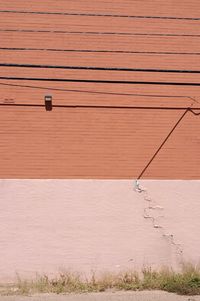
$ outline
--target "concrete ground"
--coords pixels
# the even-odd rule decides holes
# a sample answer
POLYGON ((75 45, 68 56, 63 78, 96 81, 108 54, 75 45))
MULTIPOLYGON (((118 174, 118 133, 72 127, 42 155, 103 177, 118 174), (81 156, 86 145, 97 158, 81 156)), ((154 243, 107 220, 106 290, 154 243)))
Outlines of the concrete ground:
POLYGON ((26 296, 1 296, 0 301, 200 301, 200 296, 180 296, 164 292, 156 291, 145 291, 141 292, 122 292, 96 293, 76 295, 75 294, 67 295, 57 295, 49 294, 35 295, 30 297, 26 296))

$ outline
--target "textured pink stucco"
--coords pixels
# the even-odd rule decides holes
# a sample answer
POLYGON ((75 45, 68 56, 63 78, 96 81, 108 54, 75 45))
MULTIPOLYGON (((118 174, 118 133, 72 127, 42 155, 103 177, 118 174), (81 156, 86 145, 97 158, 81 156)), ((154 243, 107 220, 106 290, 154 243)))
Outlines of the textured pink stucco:
MULTIPOLYGON (((94 271, 117 270, 131 268, 138 269, 145 265, 156 267, 163 265, 174 266, 180 261, 181 257, 176 254, 176 249, 167 239, 163 237, 160 229, 153 228, 151 220, 143 217, 144 209, 147 205, 143 195, 134 191, 133 187, 134 181, 122 180, 0 180, 0 202, 1 206, 0 217, 0 281, 12 280, 16 273, 27 277, 33 276, 35 272, 52 274, 61 269, 69 269, 86 272, 94 271)), ((166 233, 173 234, 176 242, 182 245, 184 251, 183 259, 198 263, 200 258, 200 241, 199 237, 200 223, 199 215, 200 209, 200 181, 150 181, 140 181, 146 188, 153 201, 164 208, 158 212, 152 211, 153 215, 164 215, 157 220, 166 233)))

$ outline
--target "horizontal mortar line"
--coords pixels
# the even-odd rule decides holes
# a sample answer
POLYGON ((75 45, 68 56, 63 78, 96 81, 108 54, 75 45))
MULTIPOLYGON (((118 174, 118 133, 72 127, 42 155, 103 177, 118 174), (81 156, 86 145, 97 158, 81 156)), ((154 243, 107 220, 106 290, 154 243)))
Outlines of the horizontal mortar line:
POLYGON ((72 66, 56 65, 52 65, 32 64, 26 64, 8 63, 0 63, 0 67, 10 67, 23 68, 27 68, 56 69, 64 69, 81 70, 85 70, 104 71, 118 71, 137 72, 153 72, 172 73, 186 73, 199 74, 200 70, 196 70, 172 69, 162 69, 142 68, 136 68, 116 67, 107 67, 87 66, 72 66))
POLYGON ((59 82, 69 82, 88 83, 95 83, 99 84, 103 83, 104 84, 129 84, 148 85, 165 85, 184 86, 200 86, 200 83, 196 83, 192 82, 191 83, 185 82, 169 82, 141 81, 130 81, 110 80, 101 80, 81 79, 66 79, 56 78, 58 79, 52 78, 37 78, 17 77, 10 77, 2 76, 1 75, 0 80, 9 80, 36 81, 40 81, 59 82))
MULTIPOLYGON (((150 107, 146 106, 121 106, 97 105, 53 105, 52 103, 52 107, 65 108, 98 108, 107 109, 105 108, 114 109, 127 109, 146 110, 186 110, 191 108, 189 107, 164 107, 154 106, 150 107)), ((41 104, 25 104, 7 103, 0 103, 0 106, 13 106, 36 107, 45 107, 45 105, 41 104)), ((192 110, 200 110, 200 108, 196 107, 198 108, 193 107, 192 110)))
POLYGON ((200 55, 200 52, 169 52, 149 51, 133 51, 113 50, 104 50, 80 49, 65 49, 41 48, 37 48, 15 47, 0 47, 0 50, 22 51, 40 51, 59 52, 77 52, 96 53, 115 53, 138 54, 148 54, 171 55, 200 55))
POLYGON ((0 29, 0 32, 14 32, 41 33, 47 33, 66 34, 75 34, 94 35, 116 35, 135 36, 153 36, 180 37, 200 37, 200 34, 184 34, 158 33, 137 33, 117 32, 112 32, 86 31, 73 31, 53 30, 42 30, 16 29, 0 29))
POLYGON ((131 15, 115 14, 111 14, 91 13, 83 13, 63 12, 53 12, 35 11, 15 10, 0 10, 0 13, 5 13, 24 14, 29 14, 48 15, 59 15, 72 16, 76 16, 103 17, 109 17, 126 18, 130 18, 149 19, 161 19, 180 20, 184 20, 199 21, 200 19, 199 17, 185 17, 165 16, 151 16, 147 15, 143 16, 139 15, 131 15))

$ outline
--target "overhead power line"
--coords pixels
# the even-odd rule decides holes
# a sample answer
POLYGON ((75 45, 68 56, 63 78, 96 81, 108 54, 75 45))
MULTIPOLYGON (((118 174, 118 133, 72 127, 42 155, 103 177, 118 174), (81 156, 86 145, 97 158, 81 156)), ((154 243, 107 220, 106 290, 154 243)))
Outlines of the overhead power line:
POLYGON ((184 112, 173 127, 161 144, 153 155, 143 169, 137 178, 139 180, 143 176, 145 172, 154 160, 163 147, 166 143, 177 127, 186 115, 189 111, 190 112, 195 115, 200 115, 200 113, 195 113, 191 107, 188 108, 186 108, 184 112))
POLYGON ((146 51, 136 51, 116 50, 107 50, 79 49, 71 49, 45 48, 31 48, 23 47, 25 48, 19 47, 0 47, 0 50, 19 51, 38 51, 57 52, 78 52, 89 53, 111 53, 118 54, 116 53, 123 54, 141 54, 160 55, 200 55, 200 52, 174 52, 146 51))
POLYGON ((47 11, 49 12, 39 11, 34 11, 16 10, 0 10, 0 13, 4 13, 23 14, 27 14, 46 15, 54 15, 73 16, 79 16, 98 17, 106 17, 125 18, 129 18, 148 19, 162 19, 167 20, 165 19, 174 20, 184 20, 195 21, 199 21, 200 19, 199 17, 186 17, 166 16, 156 16, 142 15, 144 16, 138 15, 113 14, 95 13, 84 13, 64 12, 53 12, 47 11))
POLYGON ((178 120, 166 137, 159 147, 153 155, 149 161, 141 172, 137 178, 138 180, 141 179, 141 178, 147 169, 153 161, 157 155, 163 147, 172 134, 175 130, 181 121, 190 110, 191 112, 191 109, 189 108, 187 108, 178 120))
MULTIPOLYGON (((200 115, 200 113, 193 112, 196 111, 200 111, 200 107, 195 108, 191 109, 188 107, 174 107, 154 106, 130 106, 110 105, 90 105, 72 104, 68 104, 66 105, 52 105, 52 107, 59 108, 80 108, 95 109, 123 109, 142 110, 162 110, 183 111, 188 110, 195 114, 196 115, 200 115)), ((44 107, 44 105, 42 104, 34 104, 14 103, 8 103, 4 102, 6 103, 0 103, 0 106, 6 106, 25 107, 44 107)))
POLYGON ((79 93, 107 95, 122 96, 135 97, 141 97, 160 98, 184 98, 189 99, 193 101, 198 102, 195 98, 190 96, 180 95, 153 94, 149 94, 133 93, 123 93, 111 92, 93 91, 89 90, 73 89, 56 88, 39 86, 26 85, 16 84, 4 83, 0 83, 0 85, 6 86, 17 87, 33 89, 39 89, 53 91, 72 92, 79 93))
POLYGON ((62 34, 69 34, 97 35, 111 35, 134 36, 150 36, 169 37, 195 37, 199 38, 200 36, 199 34, 182 34, 162 33, 139 33, 119 32, 112 32, 92 31, 75 31, 55 30, 51 30, 39 29, 41 30, 33 29, 0 29, 0 32, 12 32, 35 33, 43 33, 62 34))
POLYGON ((87 83, 106 84, 116 84, 135 85, 163 85, 182 86, 200 86, 200 83, 188 82, 169 82, 149 81, 132 81, 112 80, 106 80, 80 79, 52 78, 45 78, 25 77, 14 77, 0 76, 0 80, 8 80, 27 81, 38 81, 57 82, 68 82, 83 83, 87 83))
POLYGON ((29 64, 6 63, 0 63, 0 67, 7 67, 26 68, 33 68, 52 69, 62 69, 81 70, 85 70, 104 71, 117 71, 136 72, 148 72, 175 73, 181 73, 196 74, 200 74, 200 70, 194 70, 174 69, 163 69, 143 68, 137 68, 117 67, 107 67, 87 66, 71 66, 57 65, 29 64))

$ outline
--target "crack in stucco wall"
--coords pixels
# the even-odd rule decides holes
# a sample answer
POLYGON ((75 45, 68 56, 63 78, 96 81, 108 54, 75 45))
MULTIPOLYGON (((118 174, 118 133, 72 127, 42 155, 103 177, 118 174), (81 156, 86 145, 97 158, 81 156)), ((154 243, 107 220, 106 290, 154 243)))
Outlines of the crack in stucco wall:
POLYGON ((156 217, 152 214, 152 210, 157 212, 162 211, 164 214, 164 208, 156 203, 155 202, 150 196, 147 190, 147 189, 142 186, 141 185, 137 179, 134 183, 134 191, 142 195, 144 200, 147 204, 144 208, 143 213, 143 217, 150 220, 154 229, 158 229, 163 238, 167 240, 167 241, 173 248, 175 252, 176 258, 179 264, 183 263, 183 248, 182 244, 178 243, 177 242, 174 236, 174 234, 170 233, 168 233, 166 227, 163 226, 159 221, 160 218, 164 218, 166 216, 164 215, 157 215, 156 217))

